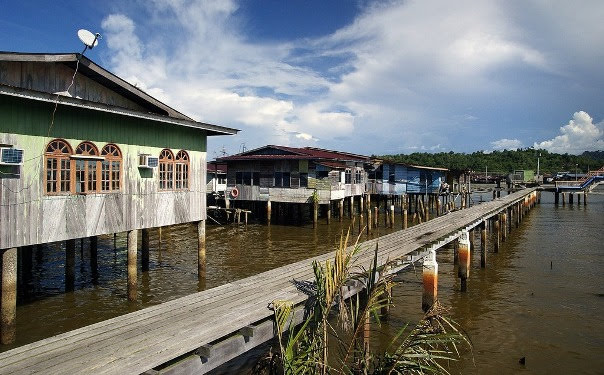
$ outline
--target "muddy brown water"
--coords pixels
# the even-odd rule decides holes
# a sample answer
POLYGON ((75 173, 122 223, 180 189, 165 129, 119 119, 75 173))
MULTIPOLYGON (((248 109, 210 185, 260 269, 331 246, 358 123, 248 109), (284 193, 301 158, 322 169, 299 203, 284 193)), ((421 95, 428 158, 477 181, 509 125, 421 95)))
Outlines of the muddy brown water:
MULTIPOLYGON (((460 361, 450 365, 452 373, 573 373, 604 374, 604 289, 604 188, 589 195, 588 205, 554 205, 552 193, 543 192, 541 205, 535 207, 495 255, 490 245, 486 269, 480 269, 480 253, 473 251, 467 292, 461 293, 451 248, 446 247, 439 252, 439 299, 450 310, 450 315, 466 329, 474 345, 472 353, 464 353, 460 361), (525 366, 518 363, 521 357, 527 358, 525 366)), ((20 282, 17 313, 17 343, 1 347, 2 351, 146 307, 167 301, 333 250, 342 232, 349 227, 351 221, 334 219, 330 225, 322 219, 316 229, 309 225, 270 225, 252 223, 247 226, 207 226, 207 274, 204 281, 197 278, 195 225, 180 225, 163 229, 161 247, 156 229, 151 232, 150 271, 139 273, 138 301, 130 304, 126 297, 126 234, 118 234, 114 245, 113 235, 99 238, 98 274, 91 273, 88 241, 76 246, 76 279, 74 292, 64 293, 64 250, 59 243, 33 250, 31 272, 19 268, 20 282)), ((419 268, 406 270, 397 277, 400 283, 394 290, 394 306, 388 322, 371 338, 378 347, 388 340, 383 335, 393 334, 404 323, 415 322, 421 318, 422 275, 419 268)), ((266 345, 219 368, 215 373, 246 373, 266 345)), ((474 194, 474 202, 491 200, 491 193, 474 194)), ((379 233, 388 234, 381 215, 379 233)), ((395 229, 402 227, 397 213, 395 229)))

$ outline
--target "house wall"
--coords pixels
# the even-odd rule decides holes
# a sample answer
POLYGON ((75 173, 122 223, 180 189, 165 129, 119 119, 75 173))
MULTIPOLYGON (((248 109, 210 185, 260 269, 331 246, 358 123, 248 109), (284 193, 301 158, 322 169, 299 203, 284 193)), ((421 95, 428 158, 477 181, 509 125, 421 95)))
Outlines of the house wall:
POLYGON ((59 106, 55 115, 54 123, 51 128, 51 115, 54 105, 25 99, 0 96, 0 143, 24 149, 24 166, 0 168, 0 249, 145 228, 177 224, 205 219, 206 153, 206 135, 204 131, 107 113, 59 106), (69 142, 74 150, 81 141, 92 141, 100 150, 106 143, 114 143, 120 147, 122 154, 122 189, 118 192, 81 195, 44 195, 44 152, 49 140, 61 138, 69 142), (148 170, 138 168, 138 154, 145 153, 158 156, 163 148, 170 148, 175 153, 182 149, 190 155, 189 191, 159 191, 158 169, 148 170))
POLYGON ((382 178, 371 182, 371 190, 378 194, 395 195, 399 195, 407 193, 426 193, 425 177, 428 177, 428 193, 438 193, 443 177, 443 171, 414 168, 403 165, 391 164, 384 164, 382 167, 383 173, 382 178), (390 174, 394 174, 394 178, 395 182, 390 182, 390 174))

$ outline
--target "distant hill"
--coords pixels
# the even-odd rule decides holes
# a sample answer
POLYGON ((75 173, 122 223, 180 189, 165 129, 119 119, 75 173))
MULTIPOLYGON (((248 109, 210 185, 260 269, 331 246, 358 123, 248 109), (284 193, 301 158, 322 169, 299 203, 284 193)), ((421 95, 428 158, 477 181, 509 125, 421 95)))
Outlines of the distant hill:
POLYGON ((379 158, 389 159, 398 162, 436 167, 443 167, 455 170, 471 170, 481 173, 487 168, 490 173, 506 173, 520 169, 537 170, 537 158, 540 153, 540 174, 551 174, 561 171, 569 171, 574 172, 576 164, 578 173, 585 173, 589 170, 600 169, 604 164, 604 151, 586 151, 580 155, 561 154, 551 153, 545 150, 526 149, 495 151, 488 153, 481 151, 470 153, 443 152, 439 153, 418 153, 375 156, 379 158))

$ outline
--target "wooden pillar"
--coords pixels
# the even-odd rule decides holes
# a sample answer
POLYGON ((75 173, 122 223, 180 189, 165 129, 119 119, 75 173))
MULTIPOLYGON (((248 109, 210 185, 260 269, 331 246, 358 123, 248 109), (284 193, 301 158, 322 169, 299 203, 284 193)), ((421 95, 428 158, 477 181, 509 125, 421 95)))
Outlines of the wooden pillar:
POLYGON ((267 224, 270 225, 271 223, 271 213, 272 215, 271 208, 271 202, 269 199, 266 204, 266 208, 267 224))
POLYGON ((407 209, 403 209, 402 216, 402 229, 407 229, 408 225, 408 213, 407 209))
POLYGON ((424 208, 424 216, 426 223, 429 219, 429 207, 426 205, 424 208))
POLYGON ((90 254, 90 265, 93 284, 96 285, 98 281, 98 236, 93 236, 89 238, 90 254))
POLYGON ((148 228, 144 228, 143 230, 142 228, 142 233, 141 238, 142 236, 141 260, 142 264, 141 265, 142 272, 145 272, 149 270, 149 244, 150 246, 149 239, 149 230, 148 228))
POLYGON ((394 228, 395 218, 395 207, 393 203, 390 207, 390 227, 393 228, 394 228))
POLYGON ((351 220, 354 214, 354 196, 350 196, 349 201, 349 217, 351 220))
POLYGON ((66 240, 65 247, 66 247, 65 270, 65 291, 70 292, 74 290, 75 282, 75 239, 66 240))
POLYGON ((463 230, 459 238, 458 253, 459 263, 458 272, 458 276, 461 280, 461 291, 464 292, 467 290, 467 279, 469 278, 470 266, 471 254, 470 245, 469 234, 467 230, 463 230))
POLYGON ((454 265, 458 265, 459 263, 459 258, 458 254, 459 246, 459 239, 457 238, 452 242, 453 246, 453 255, 454 259, 453 261, 454 265))
POLYGON ((127 292, 129 301, 136 301, 137 297, 137 236, 138 230, 132 230, 127 232, 127 292))
POLYGON ((367 211, 366 209, 367 219, 367 234, 369 234, 372 228, 373 221, 372 220, 372 211, 370 206, 368 204, 367 206, 367 211))
POLYGON ((440 216, 441 204, 440 200, 440 196, 437 195, 436 198, 436 217, 440 216))
POLYGON ((500 226, 499 213, 498 215, 495 222, 495 237, 494 248, 494 252, 498 252, 500 246, 501 230, 500 226))
POLYGON ((423 273, 422 277, 423 283, 422 304, 422 308, 424 312, 428 311, 433 306, 437 299, 438 293, 438 264, 436 261, 436 254, 435 250, 431 250, 427 256, 423 259, 423 273))
POLYGON ((584 199, 583 198, 584 206, 588 205, 587 204, 587 191, 584 191, 583 193, 583 197, 584 199))
MULTIPOLYGON (((578 194, 577 195, 577 202, 579 206, 581 203, 581 196, 582 194, 580 193, 578 194)), ((538 198, 538 203, 540 203, 540 201, 538 198)))
POLYGON ((327 210, 326 214, 327 224, 330 224, 331 220, 331 201, 329 201, 327 205, 327 210))
POLYGON ((487 245, 487 224, 486 220, 484 220, 481 227, 481 267, 484 268, 486 267, 487 245))
POLYGON ((362 214, 364 211, 364 199, 363 195, 360 195, 359 198, 359 212, 362 216, 362 214))
POLYGON ((561 193, 562 205, 565 206, 566 202, 565 197, 565 193, 563 192, 561 193))
POLYGON ((317 228, 318 218, 319 203, 316 201, 315 200, 312 204, 312 212, 313 228, 317 228))
POLYGON ((10 248, 2 251, 2 259, 1 292, 2 290, 0 305, 0 342, 5 345, 13 343, 16 338, 16 313, 17 291, 17 248, 10 248))
POLYGON ((505 242, 507 235, 507 217, 506 210, 505 209, 501 215, 501 226, 502 226, 501 230, 502 238, 502 242, 505 242))
POLYGON ((379 207, 377 206, 375 207, 374 208, 374 227, 377 228, 379 223, 378 219, 379 213, 379 207))
POLYGON ((574 193, 570 192, 572 193, 569 193, 569 204, 571 204, 571 206, 574 202, 574 193))
POLYGON ((197 223, 198 248, 198 277, 200 278, 205 277, 206 267, 206 220, 202 220, 197 223))
POLYGON ((554 192, 554 202, 557 206, 559 203, 559 192, 554 192))
POLYGON ((339 221, 342 222, 344 214, 344 199, 342 199, 338 201, 339 211, 339 221))
POLYGON ((470 229, 468 232, 470 247, 470 251, 474 251, 475 250, 474 237, 474 229, 470 229))

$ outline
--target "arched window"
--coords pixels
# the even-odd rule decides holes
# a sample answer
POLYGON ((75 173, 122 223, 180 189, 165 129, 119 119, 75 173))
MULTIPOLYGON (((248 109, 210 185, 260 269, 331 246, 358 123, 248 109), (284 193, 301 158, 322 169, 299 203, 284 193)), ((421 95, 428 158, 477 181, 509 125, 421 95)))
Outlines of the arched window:
POLYGON ((72 148, 65 140, 59 139, 55 139, 48 144, 45 151, 45 190, 47 194, 57 194, 71 191, 71 163, 70 156, 72 153, 72 148))
POLYGON ((94 193, 99 190, 100 170, 100 159, 98 148, 90 142, 81 142, 76 149, 74 158, 75 164, 75 192, 81 194, 94 193))
POLYGON ((171 150, 167 149, 161 151, 159 159, 159 177, 160 181, 159 190, 174 190, 174 155, 171 150))
POLYGON ((101 151, 101 156, 105 157, 101 164, 101 191, 104 192, 119 191, 121 188, 121 167, 122 157, 121 152, 118 146, 114 144, 106 144, 101 151))
POLYGON ((189 156, 186 151, 181 150, 176 154, 175 165, 175 190, 187 190, 189 187, 189 156))

